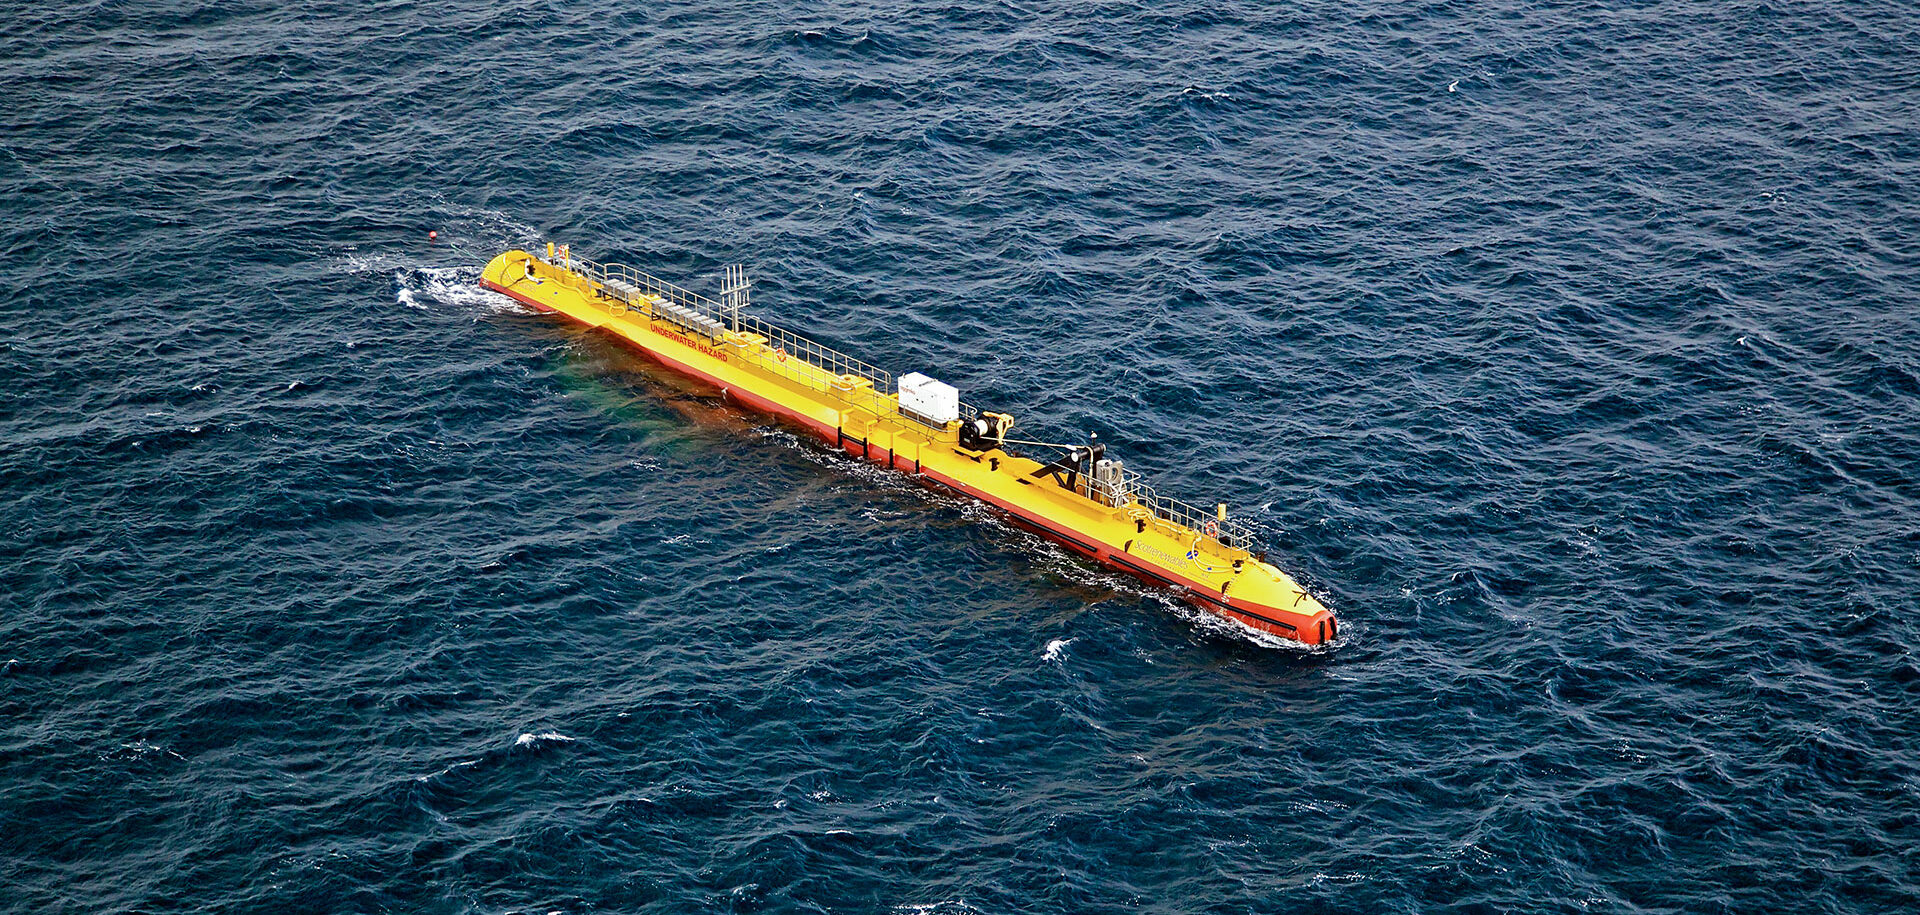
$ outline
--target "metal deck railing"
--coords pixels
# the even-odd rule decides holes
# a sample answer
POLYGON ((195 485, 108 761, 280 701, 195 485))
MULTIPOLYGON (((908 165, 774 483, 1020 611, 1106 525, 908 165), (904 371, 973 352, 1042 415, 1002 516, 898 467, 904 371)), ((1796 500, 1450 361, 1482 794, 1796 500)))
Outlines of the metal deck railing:
POLYGON ((720 344, 724 343, 723 329, 763 337, 765 350, 742 350, 743 356, 773 373, 820 391, 836 390, 844 395, 861 380, 871 385, 862 405, 879 413, 888 411, 894 382, 892 374, 811 339, 742 311, 746 301, 745 277, 728 268, 729 285, 723 301, 711 299, 619 262, 599 262, 563 251, 550 259, 536 253, 538 259, 587 279, 597 294, 607 299, 615 308, 626 307, 668 322, 720 344))
POLYGON ((1079 484, 1083 495, 1102 504, 1118 507, 1137 505, 1149 511, 1156 518, 1195 530, 1229 547, 1253 551, 1258 548, 1259 542, 1253 529, 1238 522, 1220 519, 1214 511, 1209 511, 1179 500, 1159 495, 1151 486, 1144 483, 1140 474, 1124 469, 1118 481, 1100 480, 1088 475, 1082 475, 1079 484))
MULTIPOLYGON (((758 335, 767 340, 763 351, 742 350, 757 365, 812 388, 847 396, 849 379, 869 382, 862 405, 878 414, 915 418, 897 409, 893 374, 743 311, 749 297, 744 272, 728 267, 722 301, 705 297, 622 263, 595 261, 572 254, 563 246, 552 258, 535 252, 536 259, 583 277, 615 309, 632 308, 723 344, 722 329, 758 335)), ((1135 503, 1163 521, 1190 528, 1231 548, 1257 550, 1259 541, 1251 528, 1179 500, 1160 495, 1135 472, 1125 471, 1120 481, 1109 483, 1081 476, 1080 494, 1102 504, 1119 507, 1135 503)), ((980 410, 962 401, 958 408, 963 421, 977 418, 980 410)))

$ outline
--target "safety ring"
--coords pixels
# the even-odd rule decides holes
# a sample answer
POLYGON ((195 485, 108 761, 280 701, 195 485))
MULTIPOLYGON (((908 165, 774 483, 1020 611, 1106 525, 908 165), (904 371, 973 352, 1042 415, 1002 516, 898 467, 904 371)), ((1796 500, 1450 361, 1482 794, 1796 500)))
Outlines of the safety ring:
POLYGON ((776 348, 775 353, 778 361, 785 363, 788 359, 788 355, 783 348, 776 348))
POLYGON ((1203 523, 1202 530, 1206 536, 1217 539, 1219 534, 1219 526, 1216 520, 1209 519, 1203 523))

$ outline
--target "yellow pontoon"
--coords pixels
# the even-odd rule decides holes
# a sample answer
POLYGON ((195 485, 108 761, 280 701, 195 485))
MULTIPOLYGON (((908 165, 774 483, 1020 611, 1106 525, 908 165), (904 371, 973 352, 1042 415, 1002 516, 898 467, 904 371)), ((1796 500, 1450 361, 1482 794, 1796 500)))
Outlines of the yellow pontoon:
POLYGON ((1046 445, 1009 438, 1014 420, 1006 414, 980 411, 960 402, 954 388, 915 372, 899 378, 746 313, 749 287, 741 267, 729 267, 719 300, 702 297, 624 265, 593 262, 549 243, 544 252, 508 251, 487 264, 480 284, 541 311, 555 312, 612 334, 676 372, 703 380, 733 401, 800 425, 845 451, 998 507, 1013 521, 1096 561, 1176 589, 1194 605, 1253 629, 1313 645, 1334 639, 1338 625, 1324 606, 1286 574, 1262 560, 1250 529, 1227 518, 1225 504, 1209 512, 1157 494, 1098 445, 1046 445), (1053 447, 1061 453, 1051 461, 1035 460, 1009 449, 1017 445, 1053 447))

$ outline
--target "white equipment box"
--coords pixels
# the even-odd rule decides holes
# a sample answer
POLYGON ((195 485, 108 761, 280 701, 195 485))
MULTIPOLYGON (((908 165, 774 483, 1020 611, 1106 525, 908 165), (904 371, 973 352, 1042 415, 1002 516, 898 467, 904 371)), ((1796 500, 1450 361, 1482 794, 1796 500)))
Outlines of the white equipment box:
POLYGON ((900 376, 897 382, 900 409, 935 425, 944 425, 959 418, 959 404, 957 390, 952 386, 916 372, 900 376))

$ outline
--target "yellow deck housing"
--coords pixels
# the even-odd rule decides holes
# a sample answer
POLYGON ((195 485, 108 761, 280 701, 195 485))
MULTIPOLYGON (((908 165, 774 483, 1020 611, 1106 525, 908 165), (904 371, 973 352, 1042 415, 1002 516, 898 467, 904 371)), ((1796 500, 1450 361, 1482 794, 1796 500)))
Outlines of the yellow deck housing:
POLYGON ((1053 477, 1035 475, 1045 464, 995 447, 980 452, 961 447, 960 420, 937 427, 900 411, 898 392, 876 390, 871 367, 771 325, 714 302, 620 265, 593 263, 550 245, 544 254, 513 249, 492 260, 483 271, 481 285, 541 311, 558 313, 609 333, 671 369, 715 386, 725 398, 798 424, 848 452, 999 507, 1015 522, 1100 562, 1178 590, 1194 605, 1252 629, 1314 645, 1336 637, 1337 625, 1325 607, 1290 577, 1222 534, 1225 519, 1199 518, 1172 500, 1130 501, 1117 506, 1103 503, 1053 477))

